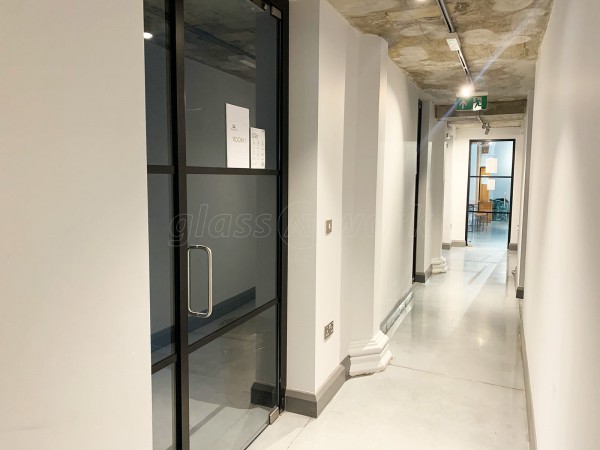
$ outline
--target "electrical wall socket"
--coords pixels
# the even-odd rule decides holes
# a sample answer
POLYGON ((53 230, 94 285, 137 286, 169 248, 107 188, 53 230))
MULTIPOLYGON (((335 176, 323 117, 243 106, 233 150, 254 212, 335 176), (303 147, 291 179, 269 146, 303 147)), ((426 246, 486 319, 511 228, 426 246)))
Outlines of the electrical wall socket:
POLYGON ((324 326, 324 337, 325 341, 327 339, 333 334, 334 330, 334 323, 333 321, 324 326))

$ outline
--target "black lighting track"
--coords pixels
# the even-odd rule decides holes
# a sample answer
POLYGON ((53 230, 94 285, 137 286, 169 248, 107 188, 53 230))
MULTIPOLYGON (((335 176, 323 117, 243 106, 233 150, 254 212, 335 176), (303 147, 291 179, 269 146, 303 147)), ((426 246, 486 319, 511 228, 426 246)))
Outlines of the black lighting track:
POLYGON ((450 33, 454 33, 455 31, 453 24, 446 6, 444 0, 437 0, 437 2, 442 12, 442 15, 447 26, 449 34, 450 33))

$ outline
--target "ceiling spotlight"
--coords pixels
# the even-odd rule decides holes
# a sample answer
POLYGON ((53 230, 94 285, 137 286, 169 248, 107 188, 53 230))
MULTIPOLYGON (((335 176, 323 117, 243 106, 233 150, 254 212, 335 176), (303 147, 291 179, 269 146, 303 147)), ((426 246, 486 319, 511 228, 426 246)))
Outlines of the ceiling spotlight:
POLYGON ((488 125, 490 124, 486 125, 485 131, 485 135, 489 135, 489 134, 491 130, 490 126, 488 125))
POLYGON ((153 38, 153 34, 148 32, 144 32, 143 35, 144 39, 148 40, 153 38))
POLYGON ((474 93, 474 88, 472 84, 467 84, 461 88, 460 95, 461 98, 467 98, 471 97, 474 93))

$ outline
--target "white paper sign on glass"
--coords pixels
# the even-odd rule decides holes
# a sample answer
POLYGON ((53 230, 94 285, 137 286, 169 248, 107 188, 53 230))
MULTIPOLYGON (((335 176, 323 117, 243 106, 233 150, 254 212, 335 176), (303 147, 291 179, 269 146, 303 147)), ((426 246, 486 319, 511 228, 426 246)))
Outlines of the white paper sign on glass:
POLYGON ((488 157, 486 160, 486 169, 487 173, 492 174, 494 174, 498 172, 498 158, 488 157))
POLYGON ((265 169, 265 130, 256 128, 250 128, 251 144, 251 168, 256 169, 265 169))
POLYGON ((229 104, 226 104, 227 149, 227 168, 250 168, 250 147, 249 136, 250 120, 249 109, 229 104))

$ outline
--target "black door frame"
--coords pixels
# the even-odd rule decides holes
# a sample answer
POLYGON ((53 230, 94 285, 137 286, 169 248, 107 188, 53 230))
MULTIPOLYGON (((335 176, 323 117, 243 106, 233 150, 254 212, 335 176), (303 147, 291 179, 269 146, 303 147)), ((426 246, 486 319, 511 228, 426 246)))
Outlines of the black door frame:
POLYGON ((516 150, 516 139, 475 139, 473 140, 469 140, 469 159, 467 171, 467 188, 466 209, 465 232, 465 243, 468 247, 468 230, 469 206, 471 178, 480 178, 479 175, 475 176, 471 175, 472 152, 471 150, 473 143, 487 142, 491 143, 496 142, 512 142, 512 158, 511 177, 505 176, 488 177, 490 178, 511 179, 510 208, 510 213, 494 213, 497 214, 507 214, 509 217, 509 223, 507 243, 507 248, 509 250, 512 227, 513 204, 514 184, 514 178, 516 150))
POLYGON ((416 279, 416 270, 417 254, 418 236, 419 194, 419 182, 420 166, 422 131, 422 122, 423 102, 419 98, 418 105, 418 114, 417 135, 416 158, 415 196, 414 215, 413 240, 413 253, 412 276, 412 282, 415 283, 416 279))
POLYGON ((168 0, 168 14, 170 38, 170 85, 172 165, 147 165, 147 174, 170 174, 172 179, 173 204, 172 219, 185 218, 187 211, 187 174, 205 173, 227 175, 278 175, 278 218, 277 297, 251 312, 241 317, 222 328, 192 344, 188 345, 187 266, 187 225, 185 221, 177 222, 176 233, 173 237, 173 277, 175 284, 173 295, 176 320, 174 329, 175 353, 151 366, 151 374, 175 364, 175 447, 179 450, 189 450, 189 354, 268 309, 277 307, 277 355, 279 399, 279 408, 284 410, 287 374, 286 365, 287 333, 287 284, 288 250, 283 237, 287 229, 288 181, 288 122, 289 100, 288 96, 289 72, 289 0, 248 0, 267 10, 272 6, 279 10, 270 12, 280 19, 279 82, 277 87, 279 102, 279 166, 278 170, 210 168, 187 168, 186 150, 184 55, 185 42, 184 29, 184 0, 168 0))

